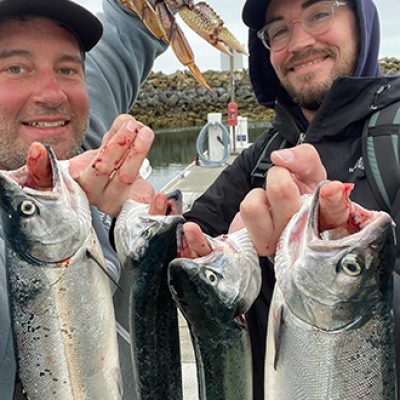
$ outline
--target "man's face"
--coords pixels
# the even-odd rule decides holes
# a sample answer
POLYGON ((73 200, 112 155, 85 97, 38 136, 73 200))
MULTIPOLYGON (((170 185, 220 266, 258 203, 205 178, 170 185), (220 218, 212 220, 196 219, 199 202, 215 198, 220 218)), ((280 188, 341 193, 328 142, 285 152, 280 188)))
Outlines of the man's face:
POLYGON ((31 143, 36 141, 50 144, 60 159, 69 158, 77 152, 87 129, 88 115, 88 96, 86 88, 83 61, 77 40, 71 32, 47 18, 32 18, 24 21, 11 19, 0 23, 0 169, 15 169, 25 164, 27 151, 31 143))
MULTIPOLYGON (((351 75, 355 68, 358 55, 358 31, 356 19, 353 11, 347 6, 336 7, 336 15, 331 29, 322 35, 314 37, 305 31, 300 23, 295 22, 292 28, 292 37, 287 47, 280 51, 270 53, 270 60, 283 86, 297 103, 303 108, 310 110, 317 109, 325 96, 330 89, 334 80, 340 75, 351 75)), ((289 22, 301 19, 302 12, 307 5, 316 2, 301 0, 272 0, 267 10, 266 22, 280 17, 289 22)))

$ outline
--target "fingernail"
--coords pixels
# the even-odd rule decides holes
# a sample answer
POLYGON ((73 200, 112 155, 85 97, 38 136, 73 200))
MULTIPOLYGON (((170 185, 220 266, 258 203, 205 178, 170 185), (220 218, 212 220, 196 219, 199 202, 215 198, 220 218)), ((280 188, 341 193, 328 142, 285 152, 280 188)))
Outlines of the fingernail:
POLYGON ((152 130, 148 128, 142 128, 138 133, 138 137, 143 140, 146 141, 152 141, 154 136, 154 134, 152 130))
POLYGON ((137 131, 137 126, 136 122, 132 121, 133 120, 128 120, 125 125, 125 128, 129 131, 133 133, 137 131))
POLYGON ((278 150, 273 152, 274 155, 279 158, 284 162, 292 162, 294 159, 293 152, 290 150, 284 149, 286 150, 278 150))

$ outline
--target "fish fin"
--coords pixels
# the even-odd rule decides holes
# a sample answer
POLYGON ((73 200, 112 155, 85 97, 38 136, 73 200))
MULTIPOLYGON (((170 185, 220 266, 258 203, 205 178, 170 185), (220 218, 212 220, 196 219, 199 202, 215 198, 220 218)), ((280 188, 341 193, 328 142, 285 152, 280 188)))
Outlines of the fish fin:
POLYGON ((275 349, 274 360, 273 366, 274 364, 274 369, 276 372, 278 361, 279 363, 280 347, 280 342, 281 338, 282 330, 284 326, 284 320, 283 316, 284 308, 282 305, 276 312, 277 313, 273 316, 275 317, 273 333, 274 335, 274 345, 275 349))
POLYGON ((119 290, 123 293, 124 293, 123 289, 121 287, 111 275, 107 269, 104 265, 104 263, 100 261, 99 257, 95 256, 97 255, 89 249, 87 247, 86 251, 86 255, 90 258, 94 260, 95 262, 100 268, 104 273, 112 282, 116 287, 119 290))

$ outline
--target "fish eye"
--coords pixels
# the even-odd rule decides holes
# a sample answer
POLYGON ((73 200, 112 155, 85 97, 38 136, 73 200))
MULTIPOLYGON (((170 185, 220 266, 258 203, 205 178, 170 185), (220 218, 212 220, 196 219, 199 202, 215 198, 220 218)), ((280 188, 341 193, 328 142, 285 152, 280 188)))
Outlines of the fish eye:
POLYGON ((342 260, 341 261, 341 265, 344 272, 350 276, 357 276, 361 274, 363 270, 363 267, 357 256, 353 254, 349 254, 345 256, 344 256, 342 260))
POLYGON ((218 278, 216 274, 214 272, 207 270, 205 273, 205 275, 207 279, 211 286, 216 286, 218 283, 218 278))
POLYGON ((25 200, 19 205, 19 209, 23 216, 29 217, 37 213, 37 208, 34 202, 30 200, 25 200))

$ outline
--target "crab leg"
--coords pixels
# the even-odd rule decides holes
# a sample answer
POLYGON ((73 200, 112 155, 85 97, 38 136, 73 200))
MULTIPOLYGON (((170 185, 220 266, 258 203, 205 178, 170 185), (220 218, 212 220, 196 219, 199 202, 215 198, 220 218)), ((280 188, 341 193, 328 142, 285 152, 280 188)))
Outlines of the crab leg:
POLYGON ((194 61, 194 54, 183 32, 177 24, 174 17, 163 2, 156 3, 156 11, 160 19, 162 27, 164 30, 164 35, 168 38, 167 43, 169 43, 175 54, 181 63, 189 68, 191 72, 198 82, 210 92, 214 92, 207 83, 204 77, 194 61))
POLYGON ((231 54, 229 48, 243 54, 247 54, 246 50, 229 30, 229 29, 224 26, 224 22, 214 9, 206 3, 202 1, 194 5, 193 0, 165 0, 165 1, 171 9, 176 10, 187 25, 209 43, 224 53, 231 54))

